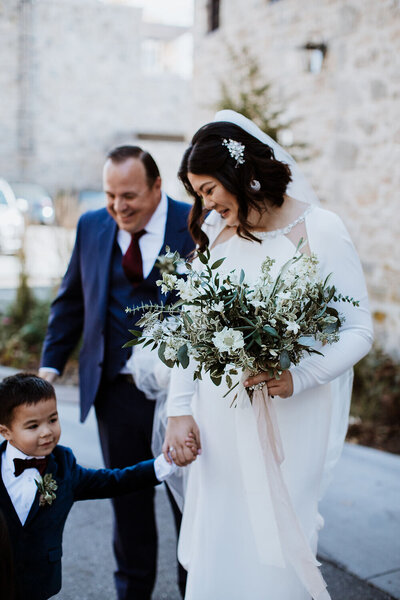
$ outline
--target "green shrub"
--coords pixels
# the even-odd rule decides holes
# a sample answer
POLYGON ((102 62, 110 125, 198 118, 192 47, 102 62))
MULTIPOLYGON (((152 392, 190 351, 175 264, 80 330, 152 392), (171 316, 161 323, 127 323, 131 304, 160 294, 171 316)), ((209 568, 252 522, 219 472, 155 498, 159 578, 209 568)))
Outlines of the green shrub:
POLYGON ((352 417, 347 436, 348 441, 395 453, 400 455, 400 364, 378 347, 374 347, 368 355, 356 365, 351 412, 352 417))
POLYGON ((361 420, 374 421, 383 424, 391 425, 395 423, 400 424, 400 364, 388 355, 379 347, 374 347, 368 355, 356 365, 353 390, 352 409, 352 414, 361 418, 361 420))

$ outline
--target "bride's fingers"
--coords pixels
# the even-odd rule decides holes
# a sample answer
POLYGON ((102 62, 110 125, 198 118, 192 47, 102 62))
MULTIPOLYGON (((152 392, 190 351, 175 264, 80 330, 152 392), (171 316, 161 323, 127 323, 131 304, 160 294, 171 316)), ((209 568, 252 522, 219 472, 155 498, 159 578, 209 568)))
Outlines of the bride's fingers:
POLYGON ((268 391, 271 396, 275 395, 284 398, 290 397, 293 393, 293 382, 292 377, 290 371, 284 371, 281 375, 280 379, 270 379, 267 381, 268 391))
POLYGON ((201 450, 202 450, 201 444, 200 431, 196 423, 195 422, 194 428, 193 426, 192 432, 194 435, 197 446, 198 452, 198 454, 201 454, 201 450))
POLYGON ((169 443, 165 440, 162 447, 162 452, 166 461, 170 464, 172 464, 172 462, 169 455, 169 443))
POLYGON ((249 387, 257 384, 263 382, 268 381, 270 378, 267 372, 261 372, 256 375, 250 377, 243 383, 244 387, 249 387))
POLYGON ((191 463, 197 457, 193 453, 191 449, 187 448, 184 445, 178 444, 174 449, 173 453, 171 455, 175 463, 179 466, 185 466, 191 463))

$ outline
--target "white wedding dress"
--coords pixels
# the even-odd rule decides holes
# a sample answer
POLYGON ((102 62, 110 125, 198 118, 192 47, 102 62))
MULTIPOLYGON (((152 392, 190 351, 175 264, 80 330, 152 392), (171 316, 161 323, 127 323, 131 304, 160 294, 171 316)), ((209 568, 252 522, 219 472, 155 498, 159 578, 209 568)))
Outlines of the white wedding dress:
MULTIPOLYGON (((263 464, 254 416, 250 404, 231 407, 233 393, 223 398, 227 389, 223 383, 217 388, 206 374, 200 382, 193 382, 191 366, 187 369, 173 368, 167 410, 169 416, 192 414, 200 428, 202 453, 195 462, 190 465, 178 551, 179 561, 189 570, 185 600, 309 600, 310 596, 297 575, 282 545, 283 565, 273 553, 280 545, 277 527, 269 499, 268 476, 263 464)), ((259 275, 261 263, 267 255, 275 259, 276 270, 294 254, 296 241, 305 231, 310 249, 319 257, 321 278, 333 272, 332 281, 340 292, 361 301, 358 309, 345 302, 336 306, 346 319, 341 330, 339 343, 323 347, 324 357, 314 355, 304 358, 299 365, 291 369, 295 393, 288 399, 275 397, 274 401, 285 458, 280 468, 299 522, 314 554, 317 546, 317 536, 322 520, 318 513, 318 503, 329 479, 332 468, 339 457, 346 431, 352 380, 351 367, 368 352, 372 339, 372 329, 365 284, 359 259, 345 227, 337 215, 313 205, 305 211, 304 216, 283 230, 260 234, 261 243, 241 239, 237 235, 211 249, 212 259, 227 257, 221 268, 225 271, 244 269, 247 281, 251 282, 259 275)), ((225 224, 218 215, 212 212, 206 231, 211 244, 225 224)))

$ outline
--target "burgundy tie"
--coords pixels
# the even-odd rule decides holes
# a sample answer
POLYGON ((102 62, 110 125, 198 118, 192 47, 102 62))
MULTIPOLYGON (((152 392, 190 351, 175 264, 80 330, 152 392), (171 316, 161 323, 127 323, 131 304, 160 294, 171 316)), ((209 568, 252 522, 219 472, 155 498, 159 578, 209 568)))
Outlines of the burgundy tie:
POLYGON ((122 264, 125 274, 134 286, 138 285, 139 283, 143 281, 143 270, 142 257, 139 245, 139 240, 147 231, 143 230, 131 234, 131 242, 122 260, 122 264))
POLYGON ((37 468, 41 475, 43 474, 46 469, 48 461, 47 457, 43 458, 34 458, 26 459, 14 458, 13 460, 15 469, 14 474, 17 478, 26 468, 37 468))

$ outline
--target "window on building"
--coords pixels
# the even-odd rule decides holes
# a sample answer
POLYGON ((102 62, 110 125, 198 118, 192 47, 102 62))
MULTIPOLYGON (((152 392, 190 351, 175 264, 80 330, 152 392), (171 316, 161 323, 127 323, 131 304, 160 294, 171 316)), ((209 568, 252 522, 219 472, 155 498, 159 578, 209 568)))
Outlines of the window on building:
POLYGON ((163 72, 162 49, 162 44, 159 40, 153 39, 145 39, 142 43, 142 50, 141 54, 142 64, 142 69, 144 73, 151 75, 155 75, 159 74, 163 72))
POLYGON ((321 72, 323 65, 327 52, 327 45, 324 43, 317 43, 309 42, 302 47, 307 51, 307 70, 312 73, 317 74, 321 72))
POLYGON ((214 31, 219 28, 220 14, 220 0, 208 0, 207 8, 208 14, 208 32, 214 31))

